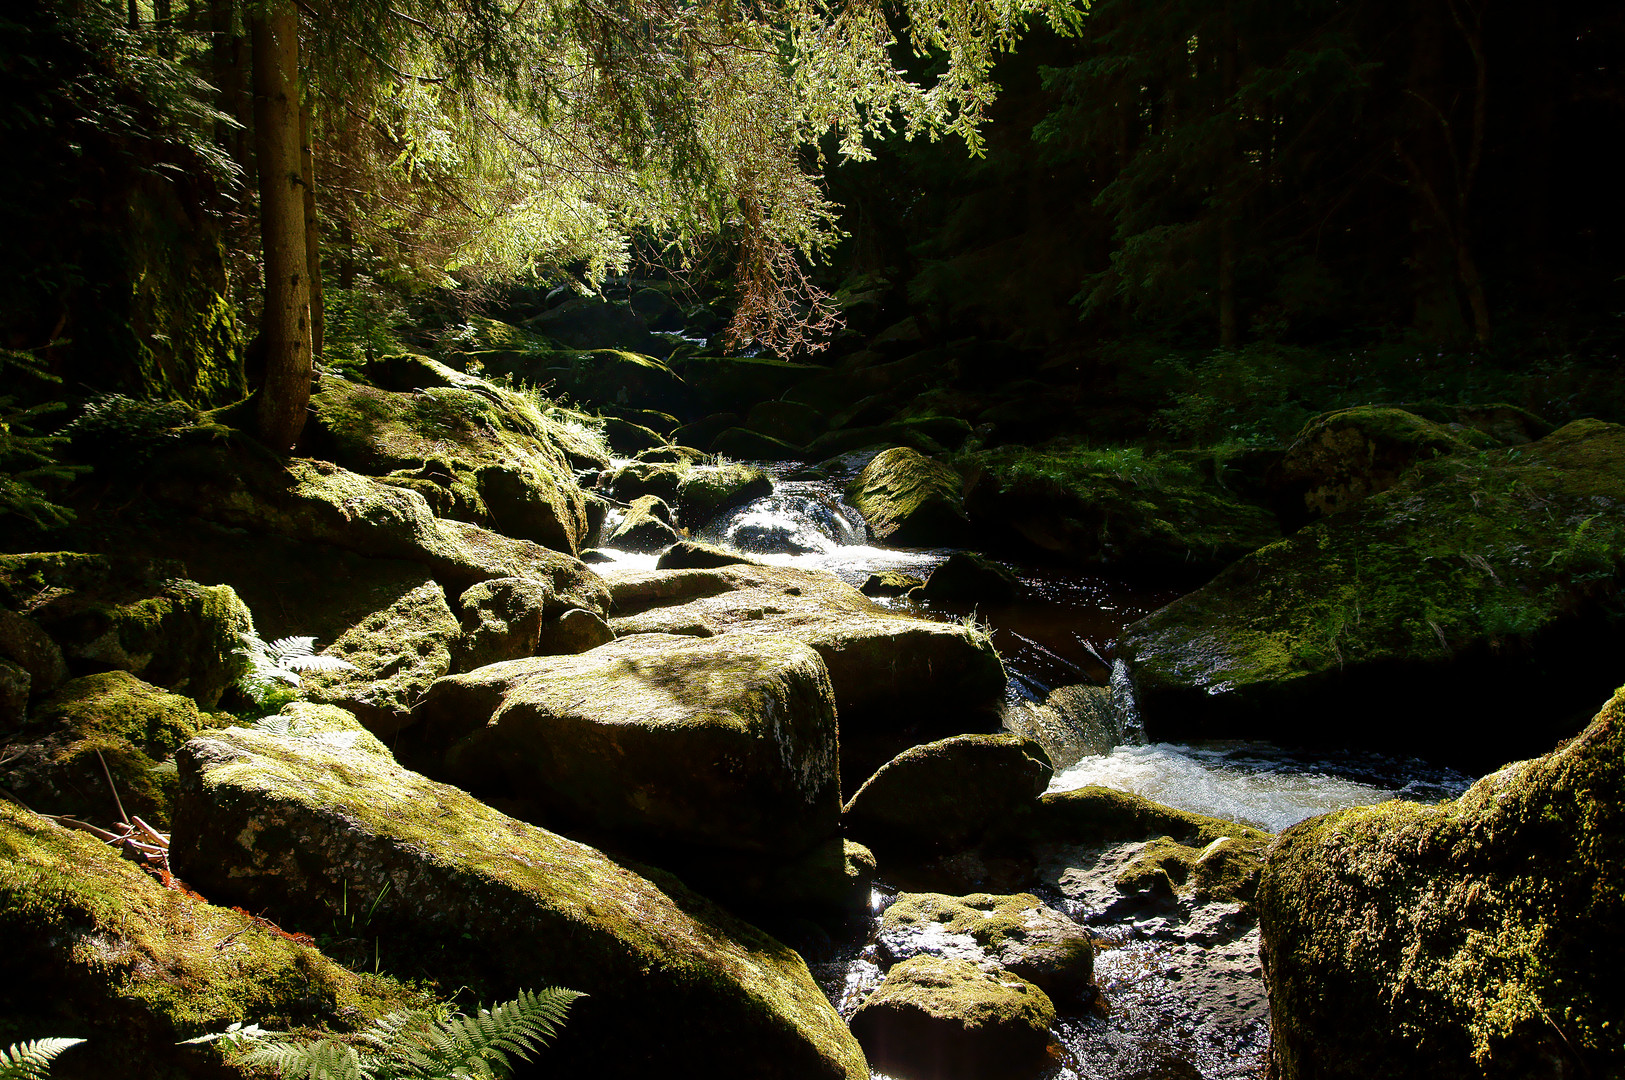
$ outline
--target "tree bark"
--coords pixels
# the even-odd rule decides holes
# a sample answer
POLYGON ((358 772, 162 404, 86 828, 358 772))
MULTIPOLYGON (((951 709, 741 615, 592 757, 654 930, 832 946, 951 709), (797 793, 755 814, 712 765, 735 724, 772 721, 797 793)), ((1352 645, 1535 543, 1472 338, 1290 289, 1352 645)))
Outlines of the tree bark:
POLYGON ((251 17, 256 161, 258 169, 264 272, 264 304, 261 333, 266 368, 255 417, 259 436, 272 448, 287 452, 297 443, 306 420, 312 370, 309 277, 307 267, 303 187, 300 164, 297 15, 292 0, 273 0, 251 17))
MULTIPOLYGON (((1235 118, 1231 116, 1225 136, 1222 152, 1222 168, 1220 176, 1221 196, 1216 202, 1219 215, 1219 246, 1218 291, 1220 348, 1233 349, 1238 345, 1239 339, 1236 287, 1236 264, 1237 260, 1234 221, 1237 211, 1223 195, 1223 187, 1233 182, 1237 166, 1238 135, 1235 118)), ((1238 44, 1231 7, 1227 3, 1224 9, 1220 47, 1220 78, 1223 94, 1222 108, 1228 113, 1237 87, 1237 60, 1238 44)))
POLYGON ((303 191, 303 211, 305 230, 306 267, 310 291, 310 316, 313 359, 321 357, 324 350, 324 330, 325 326, 322 277, 320 259, 319 226, 315 195, 315 158, 311 131, 313 114, 308 92, 300 109, 301 159, 301 176, 303 191))

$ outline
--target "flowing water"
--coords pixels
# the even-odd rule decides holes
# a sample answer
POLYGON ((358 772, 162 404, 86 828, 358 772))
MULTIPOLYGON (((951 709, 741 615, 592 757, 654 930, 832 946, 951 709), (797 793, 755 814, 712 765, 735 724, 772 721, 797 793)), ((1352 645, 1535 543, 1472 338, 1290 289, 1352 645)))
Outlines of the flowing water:
MULTIPOLYGON (((1105 1015, 1065 1016, 1057 1023, 1055 1080, 1231 1080, 1260 1076, 1268 1037, 1256 956, 1257 930, 1249 924, 1215 932, 1201 920, 1236 918, 1233 913, 1185 912, 1157 918, 1117 915, 1087 885, 1074 888, 1087 874, 1059 865, 1035 870, 1037 893, 1097 934, 1096 978, 1106 1004, 1105 1015)), ((1130 721, 1121 746, 1080 761, 1052 778, 1051 792, 1098 785, 1129 791, 1172 806, 1277 832, 1312 815, 1396 798, 1431 801, 1455 797, 1471 779, 1420 760, 1357 752, 1301 752, 1264 743, 1146 744, 1130 721)), ((878 600, 882 605, 934 618, 975 618, 990 628, 1009 675, 1007 702, 1041 702, 1052 689, 1071 684, 1113 685, 1114 699, 1133 704, 1123 665, 1112 660, 1115 641, 1126 626, 1179 596, 1179 590, 1066 569, 1016 567, 1026 592, 1019 603, 977 609, 923 605, 905 598, 878 600)), ((951 552, 944 550, 893 550, 870 544, 861 516, 839 497, 850 474, 818 479, 799 479, 792 464, 767 464, 776 481, 773 495, 727 513, 702 531, 699 538, 744 552, 763 562, 828 571, 857 586, 876 571, 893 570, 924 577, 951 552)), ((855 938, 813 967, 832 1002, 847 1017, 883 976, 871 944, 855 938)), ((652 568, 655 557, 610 552, 616 559, 599 570, 652 568)), ((885 889, 876 893, 870 935, 887 899, 885 889)))

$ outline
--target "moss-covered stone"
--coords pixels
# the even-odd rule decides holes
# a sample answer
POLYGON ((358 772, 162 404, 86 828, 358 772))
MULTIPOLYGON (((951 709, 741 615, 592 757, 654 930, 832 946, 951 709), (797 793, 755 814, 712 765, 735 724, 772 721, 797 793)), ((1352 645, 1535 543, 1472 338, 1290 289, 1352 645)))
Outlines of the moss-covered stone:
POLYGON ((168 889, 92 837, 69 831, 0 801, 0 929, 9 944, 0 954, 0 1044, 48 1036, 75 1036, 89 1040, 59 1060, 51 1075, 68 1079, 137 1075, 158 1079, 237 1074, 220 1068, 216 1051, 174 1045, 178 1040, 238 1023, 257 1023, 272 1031, 316 1027, 348 1032, 393 1009, 430 1004, 427 998, 388 979, 346 971, 314 949, 279 936, 244 913, 212 905, 186 889, 168 889))
POLYGON ((1222 486, 1215 471, 1199 469, 1175 455, 1147 455, 1137 449, 1096 450, 1077 443, 1060 441, 1039 448, 1008 446, 970 455, 958 463, 966 478, 965 507, 973 522, 988 533, 1015 537, 1043 551, 1088 564, 1189 573, 1216 568, 1279 537, 1273 515, 1222 486))
POLYGON ((560 595, 550 583, 523 578, 504 578, 483 582, 470 588, 458 600, 463 631, 455 646, 453 660, 456 671, 467 671, 493 663, 528 656, 579 652, 607 640, 608 628, 602 621, 603 601, 600 591, 579 589, 560 595), (565 626, 575 616, 588 616, 603 632, 599 633, 578 622, 565 626))
POLYGON ((172 777, 152 772, 152 767, 212 722, 190 698, 168 693, 121 670, 71 679, 38 705, 26 730, 16 733, 2 756, 9 760, 2 775, 7 789, 36 809, 101 824, 118 821, 122 809, 158 824, 167 823, 173 790, 172 777))
POLYGON ((1544 757, 1517 763, 1482 779, 1458 800, 1434 806, 1394 802, 1313 818, 1284 832, 1265 866, 1257 900, 1272 1013, 1271 1076, 1284 1080, 1307 1077, 1488 1078, 1571 1075, 1609 1077, 1625 1071, 1625 999, 1616 976, 1625 947, 1625 808, 1617 794, 1625 784, 1625 692, 1616 693, 1579 737, 1544 757))
POLYGON ((378 897, 372 921, 382 934, 412 941, 414 962, 449 985, 468 985, 485 1000, 547 982, 587 992, 547 1055, 550 1068, 626 1077, 711 1071, 770 1077, 863 1077, 868 1072, 861 1052, 794 952, 657 872, 643 877, 592 849, 503 815, 457 789, 430 781, 377 754, 331 748, 318 740, 233 729, 188 744, 181 758, 182 801, 171 855, 181 874, 196 885, 285 918, 329 919, 342 894, 378 897))
POLYGON ((31 689, 32 678, 29 672, 11 661, 0 657, 0 733, 21 726, 25 718, 31 689))
POLYGON ((1397 407, 1366 406, 1329 413, 1315 418, 1304 427, 1272 472, 1272 480, 1297 514, 1318 517, 1348 509, 1367 496, 1389 488, 1416 463, 1493 446, 1494 440, 1474 429, 1437 423, 1397 407))
POLYGON ((594 577, 577 559, 528 541, 508 537, 466 522, 438 518, 420 493, 348 471, 330 463, 303 459, 280 461, 228 446, 195 447, 164 462, 157 490, 163 499, 217 524, 254 530, 305 543, 328 544, 363 556, 418 562, 450 588, 464 589, 480 581, 498 577, 521 576, 566 583, 594 577))
POLYGON ((801 447, 778 438, 741 427, 731 427, 720 432, 710 440, 709 447, 714 453, 736 459, 767 461, 793 461, 804 457, 801 447))
POLYGON ((238 634, 255 628, 248 609, 229 586, 206 586, 174 576, 177 565, 64 553, 0 555, 0 594, 57 643, 75 672, 115 669, 128 671, 152 683, 190 696, 205 707, 213 708, 241 670, 238 634))
POLYGON ((29 675, 34 694, 48 693, 69 677, 69 670, 61 649, 34 620, 4 607, 0 607, 0 657, 12 662, 29 675))
POLYGON ((1076 1000, 1086 995, 1092 987, 1094 946, 1088 931, 1030 894, 997 895, 981 893, 958 897, 937 893, 903 893, 884 912, 877 937, 882 953, 894 962, 918 955, 946 956, 1013 973, 1038 986, 1055 1000, 1076 1000))
POLYGON ((390 735, 406 722, 410 710, 435 680, 449 673, 452 665, 452 650, 462 636, 462 628, 449 606, 443 589, 435 580, 421 576, 416 585, 389 604, 365 616, 323 651, 352 665, 353 670, 307 673, 300 686, 307 701, 339 706, 356 714, 371 730, 390 735))
POLYGON ((633 552, 657 552, 677 542, 681 537, 672 524, 671 508, 657 496, 645 495, 632 500, 621 519, 603 540, 605 546, 633 552))
MULTIPOLYGON (((873 446, 911 448, 929 457, 936 457, 959 448, 971 434, 971 425, 963 419, 947 417, 923 417, 885 422, 870 421, 866 426, 850 426, 824 433, 807 446, 806 455, 810 460, 821 460, 873 446)), ((861 414, 854 417, 854 422, 869 419, 861 414)), ((890 413, 890 405, 885 405, 880 411, 890 413)))
POLYGON ((517 392, 463 376, 458 385, 426 388, 413 393, 395 393, 326 375, 310 404, 321 436, 314 448, 347 468, 400 483, 425 495, 440 513, 573 554, 580 550, 587 531, 585 498, 574 479, 570 456, 556 435, 558 427, 533 402, 517 392))
POLYGON ((880 571, 869 575, 859 589, 865 596, 879 596, 894 597, 906 595, 924 584, 924 578, 898 571, 880 571))
POLYGON ((722 636, 733 632, 781 634, 811 645, 825 661, 843 722, 851 732, 866 727, 901 728, 932 712, 958 717, 997 707, 1006 682, 1002 664, 986 635, 971 627, 904 616, 886 610, 831 574, 773 566, 733 565, 710 570, 662 570, 619 575, 608 582, 618 618, 613 623, 618 633, 631 632, 624 619, 647 614, 662 624, 707 625, 722 636))
POLYGON ((1607 606, 1625 575, 1625 427, 1580 420, 1534 444, 1423 464, 1394 487, 1249 556, 1199 589, 1128 628, 1123 641, 1147 730, 1159 738, 1267 737, 1284 742, 1368 742, 1485 766, 1515 752, 1538 750, 1573 730, 1562 718, 1579 695, 1604 693, 1625 629, 1607 606))
POLYGON ((969 551, 957 551, 932 570, 918 596, 922 600, 969 604, 983 604, 996 605, 1013 603, 1024 594, 1025 588, 1014 572, 1006 565, 969 551))
POLYGON ((656 570, 688 569, 711 569, 734 564, 759 565, 757 561, 740 553, 702 542, 690 540, 681 540, 662 552, 656 563, 656 570))
POLYGON ((852 1030, 878 1068, 900 1075, 959 1080, 995 1075, 1016 1080, 1042 1075, 1049 1067, 1049 1029, 1055 1020, 1054 1005, 1041 989, 1013 974, 992 974, 965 960, 919 955, 895 965, 852 1017, 852 1030))
POLYGON ((758 402, 751 406, 743 426, 753 431, 770 436, 791 445, 804 446, 826 430, 828 426, 828 413, 809 405, 797 402, 774 399, 758 402))
POLYGON ((824 665, 808 646, 778 637, 734 635, 725 640, 634 634, 576 656, 537 657, 494 665, 438 682, 417 711, 419 745, 413 759, 471 791, 520 807, 531 821, 582 825, 648 852, 670 843, 756 852, 782 862, 835 835, 840 814, 834 705, 824 665))
POLYGON ((1224 837, 1266 846, 1272 836, 1256 828, 1165 806, 1133 793, 1094 785, 1067 791, 1043 794, 1038 811, 1030 818, 1036 835, 1054 842, 1078 845, 1102 845, 1162 836, 1178 842, 1203 848, 1224 837))
POLYGON ((771 358, 697 356, 672 361, 671 368, 681 376, 688 394, 688 406, 693 416, 724 412, 744 414, 756 403, 780 399, 789 388, 802 380, 822 373, 825 369, 817 365, 786 362, 771 358))
POLYGON ((730 462, 713 464, 696 464, 683 475, 676 490, 674 505, 679 523, 690 529, 699 529, 720 513, 771 494, 773 487, 771 478, 758 467, 730 462))
POLYGON ((956 736, 911 748, 890 761, 865 782, 844 808, 843 820, 850 835, 882 851, 906 849, 955 850, 973 845, 992 832, 1012 827, 1018 814, 1032 809, 1052 778, 1052 769, 1039 745, 1014 734, 977 735, 956 736))
POLYGON ((862 514, 874 538, 891 545, 909 547, 953 546, 965 543, 971 530, 962 505, 961 480, 957 472, 907 447, 892 447, 874 456, 847 488, 847 501, 862 514))
POLYGON ((1253 900, 1264 859, 1264 841, 1221 836, 1202 846, 1183 844, 1165 836, 1148 841, 1122 868, 1116 880, 1117 889, 1126 893, 1158 892, 1170 895, 1193 892, 1199 899, 1246 902, 1253 900))

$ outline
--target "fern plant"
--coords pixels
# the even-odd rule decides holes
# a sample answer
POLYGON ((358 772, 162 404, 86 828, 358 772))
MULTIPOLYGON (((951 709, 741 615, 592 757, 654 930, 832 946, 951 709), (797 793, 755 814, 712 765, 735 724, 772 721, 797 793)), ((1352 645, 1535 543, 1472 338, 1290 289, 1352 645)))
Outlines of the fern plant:
POLYGON ((234 1025, 227 1031, 187 1041, 194 1043, 221 1041, 235 1064, 271 1069, 277 1076, 297 1080, 501 1080, 512 1073, 511 1056, 525 1060, 557 1032, 578 992, 554 987, 535 992, 523 991, 514 1000, 468 1015, 457 1013, 447 1016, 434 1009, 401 1010, 386 1015, 346 1042, 330 1039, 311 1041, 286 1033, 261 1031, 257 1026, 234 1025))
POLYGON ((239 680, 238 686, 260 707, 282 703, 275 700, 289 688, 300 686, 300 672, 328 672, 344 670, 355 670, 355 666, 342 658, 315 654, 315 637, 303 636, 289 636, 268 643, 253 633, 238 633, 242 645, 234 652, 248 663, 248 670, 239 680))
POLYGON ((43 1080, 48 1076, 51 1061, 64 1051, 85 1041, 79 1038, 47 1038, 15 1044, 0 1053, 0 1080, 43 1080))

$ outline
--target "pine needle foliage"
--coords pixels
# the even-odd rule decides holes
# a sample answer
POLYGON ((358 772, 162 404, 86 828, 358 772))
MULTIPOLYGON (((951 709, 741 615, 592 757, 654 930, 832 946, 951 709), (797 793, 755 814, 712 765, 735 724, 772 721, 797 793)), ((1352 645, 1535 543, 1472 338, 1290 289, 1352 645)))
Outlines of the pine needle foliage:
MULTIPOLYGON (((58 461, 57 452, 67 440, 63 435, 42 433, 38 427, 39 418, 66 407, 58 402, 23 405, 14 394, 0 394, 0 515, 15 514, 42 528, 55 528, 74 519, 71 511, 53 502, 40 483, 68 481, 85 469, 58 461)), ((14 386, 20 374, 48 382, 60 382, 29 352, 0 348, 0 385, 14 386)))
POLYGON ((515 999, 469 1015, 454 1013, 448 1016, 431 1009, 400 1010, 384 1016, 346 1042, 333 1039, 311 1041, 286 1033, 260 1031, 257 1027, 236 1028, 191 1042, 221 1041, 236 1064, 267 1069, 285 1080, 500 1080, 511 1075, 514 1057, 525 1061, 557 1033, 572 1002, 583 994, 556 987, 522 992, 515 999))
POLYGON ((0 1052, 0 1080, 44 1080, 49 1074, 51 1062, 64 1051, 85 1041, 78 1038, 47 1038, 15 1044, 0 1052))

